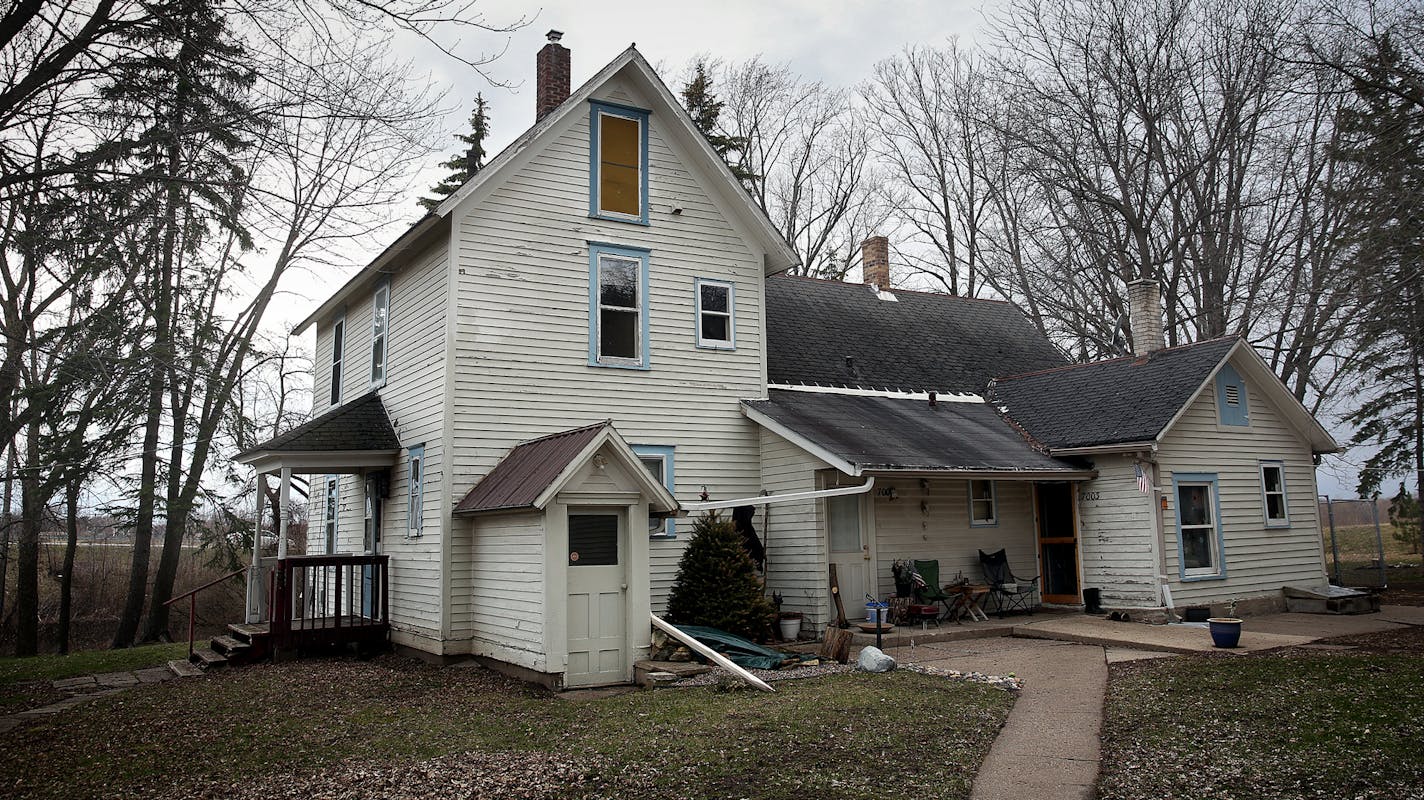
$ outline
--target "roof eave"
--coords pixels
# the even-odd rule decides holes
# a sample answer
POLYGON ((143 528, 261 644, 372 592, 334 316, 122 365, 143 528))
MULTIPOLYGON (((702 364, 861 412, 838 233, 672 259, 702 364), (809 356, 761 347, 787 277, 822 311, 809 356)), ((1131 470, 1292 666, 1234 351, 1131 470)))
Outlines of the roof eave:
POLYGON ((828 450, 766 414, 748 405, 744 400, 740 405, 742 414, 757 424, 847 475, 858 478, 862 471, 860 466, 828 450))
POLYGON ((939 477, 972 478, 1003 480, 1089 480, 1098 477, 1098 471, 1090 469, 1074 469, 1024 470, 993 468, 978 468, 956 467, 942 468, 922 466, 907 466, 865 465, 862 470, 864 475, 910 477, 939 477))
POLYGON ((1155 452, 1158 448, 1158 441, 1154 440, 1056 448, 1049 448, 1049 454, 1054 457, 1065 457, 1082 455, 1105 454, 1148 451, 1155 452))
POLYGON ((366 469, 389 467, 394 465, 400 453, 399 449, 368 450, 285 451, 277 450, 265 450, 251 451, 241 454, 234 459, 237 463, 251 467, 260 474, 289 469, 296 473, 330 473, 337 474, 358 473, 366 469))

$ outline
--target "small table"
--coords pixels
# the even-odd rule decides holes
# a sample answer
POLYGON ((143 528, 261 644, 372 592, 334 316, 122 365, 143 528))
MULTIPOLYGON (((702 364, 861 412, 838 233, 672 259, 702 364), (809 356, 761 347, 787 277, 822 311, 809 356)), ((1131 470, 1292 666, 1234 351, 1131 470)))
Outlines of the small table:
POLYGON ((962 622, 962 618, 967 614, 972 621, 988 621, 988 616, 982 608, 983 599, 989 594, 990 589, 987 585, 962 584, 945 586, 943 591, 956 595, 944 618, 958 622, 962 622))

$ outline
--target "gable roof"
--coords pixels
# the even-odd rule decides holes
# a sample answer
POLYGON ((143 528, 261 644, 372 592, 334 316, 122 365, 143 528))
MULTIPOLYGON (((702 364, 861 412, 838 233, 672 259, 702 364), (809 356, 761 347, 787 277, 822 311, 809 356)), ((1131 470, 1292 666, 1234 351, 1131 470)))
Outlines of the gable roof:
POLYGON ((456 515, 498 511, 543 509, 577 469, 605 444, 612 445, 612 452, 629 467, 628 471, 650 499, 650 508, 657 512, 671 512, 678 508, 677 500, 646 471, 631 448, 615 430, 610 419, 594 424, 528 440, 517 445, 459 501, 453 510, 456 515))
POLYGON ((259 455, 271 453, 353 452, 399 450, 401 446, 379 394, 373 390, 345 404, 331 409, 312 420, 238 454, 237 460, 244 463, 259 455))
POLYGON ((894 301, 880 299, 876 291, 868 285, 783 276, 766 279, 766 325, 769 384, 835 386, 901 391, 928 391, 982 395, 994 375, 1034 371, 1064 365, 1068 360, 1015 306, 1001 301, 969 299, 940 294, 893 290, 894 301))
POLYGON ((995 379, 986 398, 1036 441, 1054 451, 1121 445, 1144 445, 1157 442, 1210 383, 1220 368, 1235 355, 1255 387, 1268 396, 1317 452, 1331 452, 1339 446, 1240 336, 1229 337, 1158 350, 1145 357, 1126 357, 995 379))
POLYGON ((743 411, 749 418, 851 476, 868 472, 950 472, 1002 477, 1089 477, 1093 471, 1039 452, 992 408, 981 402, 938 402, 932 405, 925 399, 801 391, 771 390, 767 400, 742 400, 743 411))
POLYGON ((497 180, 515 159, 544 134, 558 126, 568 115, 582 109, 601 87, 626 69, 654 102, 657 119, 677 121, 666 131, 695 153, 700 153, 708 170, 721 178, 713 189, 747 225, 760 240, 769 258, 764 268, 767 274, 784 271, 799 264, 800 258, 760 207, 755 203, 648 62, 634 46, 630 46, 571 94, 565 101, 536 122, 502 150, 458 189, 443 200, 435 211, 413 225, 398 240, 295 327, 291 333, 299 334, 316 321, 331 313, 352 295, 362 290, 387 268, 395 255, 426 238, 423 234, 434 229, 447 230, 449 217, 462 201, 484 184, 497 180))

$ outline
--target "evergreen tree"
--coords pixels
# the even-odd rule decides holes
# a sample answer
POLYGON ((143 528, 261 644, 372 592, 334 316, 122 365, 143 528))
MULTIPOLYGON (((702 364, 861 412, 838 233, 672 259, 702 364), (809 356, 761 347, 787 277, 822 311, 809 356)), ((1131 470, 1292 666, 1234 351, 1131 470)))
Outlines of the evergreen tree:
POLYGON ((754 180, 757 176, 741 164, 742 159, 731 157, 736 153, 741 153, 748 146, 745 138, 725 135, 718 131, 718 121, 724 104, 712 93, 712 79, 705 59, 699 59, 694 63, 692 77, 685 83, 681 93, 686 108, 694 123, 739 181, 746 182, 754 180))
POLYGON ((1409 546, 1411 553, 1420 553, 1420 537, 1419 503, 1409 491, 1403 482, 1400 482, 1398 491, 1388 508, 1388 519, 1393 527, 1392 534, 1396 540, 1409 546))
POLYGON ((1361 347, 1352 368, 1365 384, 1360 394, 1367 400, 1345 419, 1357 428, 1352 442, 1376 448, 1363 468, 1358 488, 1362 496, 1376 495, 1382 482, 1390 476, 1414 473, 1417 493, 1424 485, 1424 108, 1407 98, 1414 94, 1401 88, 1424 86, 1424 64, 1409 63, 1387 35, 1370 43, 1368 70, 1353 82, 1357 104, 1341 111, 1337 121, 1339 136, 1334 155, 1354 173, 1340 193, 1352 218, 1347 241, 1363 307, 1355 330, 1361 347))
POLYGON ((489 123, 486 100, 478 93, 470 122, 470 134, 456 134, 455 138, 467 145, 467 150, 440 165, 454 171, 440 183, 430 189, 437 197, 419 199, 419 203, 427 211, 433 211, 447 197, 456 191, 482 168, 487 154, 484 145, 489 133, 489 123))
POLYGON ((751 639, 764 639, 772 623, 774 609, 765 596, 753 562, 732 522, 721 519, 713 512, 697 518, 691 537, 679 563, 679 569, 668 600, 668 618, 675 624, 708 626, 751 639))

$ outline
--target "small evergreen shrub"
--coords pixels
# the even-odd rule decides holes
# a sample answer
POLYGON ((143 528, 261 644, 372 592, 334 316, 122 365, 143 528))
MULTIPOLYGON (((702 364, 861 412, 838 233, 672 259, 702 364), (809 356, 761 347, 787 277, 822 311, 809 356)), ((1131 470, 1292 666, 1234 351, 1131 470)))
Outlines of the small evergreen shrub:
POLYGON ((755 566, 732 522, 710 513, 696 519, 689 542, 681 558, 678 571, 668 602, 668 619, 674 624, 707 626, 754 640, 764 640, 768 634, 775 613, 772 605, 763 594, 764 588, 756 572, 755 566))

